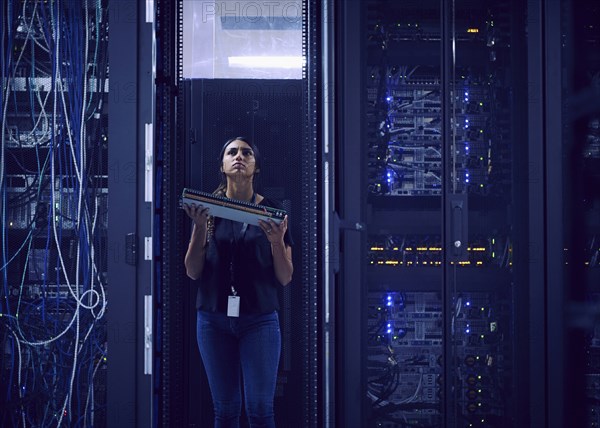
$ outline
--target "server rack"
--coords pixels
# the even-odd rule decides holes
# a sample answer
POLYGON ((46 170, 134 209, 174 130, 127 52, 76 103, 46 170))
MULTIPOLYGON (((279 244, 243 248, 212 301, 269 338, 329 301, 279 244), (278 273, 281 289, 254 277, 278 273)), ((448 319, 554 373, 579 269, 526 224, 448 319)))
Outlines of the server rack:
POLYGON ((2 387, 0 426, 129 426, 149 420, 149 394, 143 394, 150 381, 137 369, 143 370, 143 332, 136 327, 144 312, 131 309, 149 293, 149 263, 145 271, 136 251, 135 238, 141 233, 149 234, 143 204, 136 199, 137 173, 145 173, 137 161, 138 141, 143 141, 136 126, 151 110, 136 107, 151 99, 138 94, 138 86, 152 87, 143 67, 151 68, 149 54, 139 63, 131 52, 140 53, 151 44, 151 25, 139 31, 136 25, 142 10, 135 1, 102 1, 90 2, 3 2, 1 23, 2 63, 2 164, 0 175, 2 194, 2 316, 2 387))
POLYGON ((144 372, 144 346, 149 338, 144 328, 144 297, 151 295, 150 264, 140 250, 143 237, 150 237, 150 205, 145 198, 144 130, 152 121, 152 27, 145 18, 151 16, 139 1, 2 2, 1 38, 2 42, 2 164, 1 172, 3 245, 2 328, 2 361, 1 426, 122 426, 150 425, 150 375, 144 372))
POLYGON ((195 341, 195 284, 184 275, 183 257, 190 224, 178 206, 178 196, 185 185, 212 191, 218 183, 218 149, 228 138, 245 136, 255 141, 264 157, 265 167, 261 172, 259 192, 281 200, 291 212, 291 229, 295 242, 293 283, 281 291, 282 354, 275 401, 275 412, 278 423, 284 426, 319 426, 320 413, 317 352, 319 348, 317 292, 318 288, 317 268, 319 264, 317 228, 319 217, 317 206, 317 145, 316 130, 317 98, 315 50, 318 12, 316 0, 302 2, 303 53, 307 59, 302 79, 294 81, 226 79, 186 79, 182 78, 183 2, 158 1, 156 21, 157 38, 156 117, 154 235, 154 341, 153 425, 158 426, 174 425, 209 426, 213 419, 212 404, 195 341))
POLYGON ((103 107, 107 102, 107 2, 55 5, 8 1, 2 3, 0 77, 1 143, 0 167, 1 257, 0 325, 0 375, 2 383, 0 421, 1 426, 44 426, 80 423, 106 424, 107 364, 107 329, 106 310, 108 245, 107 241, 108 211, 107 113, 103 107))
POLYGON ((529 386, 520 380, 528 373, 529 303, 529 268, 528 179, 522 172, 527 163, 527 145, 519 144, 527 135, 526 61, 524 4, 517 2, 380 2, 337 3, 339 62, 338 150, 339 198, 334 202, 342 220, 342 266, 337 281, 338 344, 336 423, 342 426, 528 426, 529 386))

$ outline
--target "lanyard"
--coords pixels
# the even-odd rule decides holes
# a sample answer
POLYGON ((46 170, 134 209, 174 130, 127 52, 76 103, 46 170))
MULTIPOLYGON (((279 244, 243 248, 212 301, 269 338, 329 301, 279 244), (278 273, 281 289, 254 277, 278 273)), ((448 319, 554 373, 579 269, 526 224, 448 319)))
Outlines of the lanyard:
MULTIPOLYGON (((248 227, 248 223, 243 223, 240 233, 239 238, 236 237, 234 226, 234 221, 230 221, 232 237, 231 240, 230 276, 230 285, 233 296, 237 296, 237 291, 235 288, 234 259, 238 259, 237 258, 239 251, 238 243, 243 242, 244 238, 246 232, 248 227)), ((254 192, 251 201, 254 205, 256 199, 256 195, 254 192)))

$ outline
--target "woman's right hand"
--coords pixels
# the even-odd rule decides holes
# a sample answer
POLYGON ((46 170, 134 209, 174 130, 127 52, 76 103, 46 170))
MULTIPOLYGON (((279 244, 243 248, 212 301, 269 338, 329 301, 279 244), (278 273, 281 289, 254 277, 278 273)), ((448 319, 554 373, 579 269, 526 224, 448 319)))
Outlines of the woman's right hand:
POLYGON ((206 230, 207 226, 209 208, 203 206, 199 204, 190 204, 184 203, 183 208, 186 213, 194 222, 195 226, 201 230, 206 230))
POLYGON ((203 270, 207 239, 208 213, 210 208, 197 204, 187 204, 183 203, 183 208, 188 216, 193 220, 194 225, 187 252, 184 260, 186 268, 187 275, 194 280, 199 278, 203 270))

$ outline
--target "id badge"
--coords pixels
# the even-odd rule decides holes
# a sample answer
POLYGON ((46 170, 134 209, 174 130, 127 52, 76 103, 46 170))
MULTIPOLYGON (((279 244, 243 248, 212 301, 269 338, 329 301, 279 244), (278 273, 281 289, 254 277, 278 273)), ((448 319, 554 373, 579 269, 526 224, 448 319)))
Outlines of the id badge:
POLYGON ((228 299, 227 312, 227 316, 232 317, 239 317, 240 303, 240 297, 238 296, 229 296, 228 299))

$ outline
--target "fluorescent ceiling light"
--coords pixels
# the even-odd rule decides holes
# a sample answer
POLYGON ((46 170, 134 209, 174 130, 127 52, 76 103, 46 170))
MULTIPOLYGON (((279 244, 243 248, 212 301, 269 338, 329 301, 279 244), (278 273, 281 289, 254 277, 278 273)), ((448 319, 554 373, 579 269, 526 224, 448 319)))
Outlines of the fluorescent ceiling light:
POLYGON ((305 64, 305 58, 302 56, 232 56, 228 58, 229 66, 233 68, 276 68, 299 69, 305 64))

